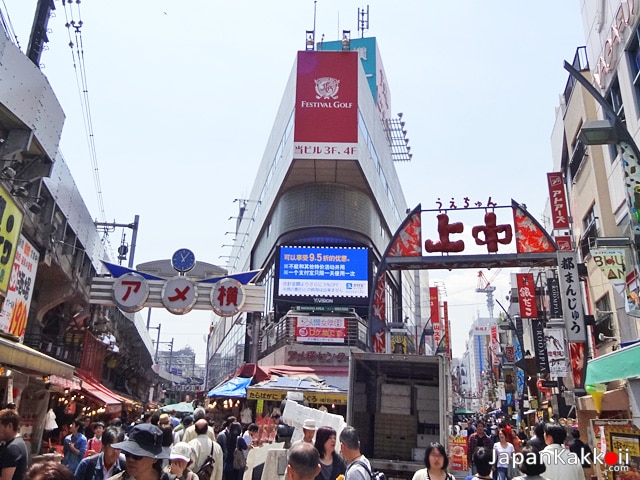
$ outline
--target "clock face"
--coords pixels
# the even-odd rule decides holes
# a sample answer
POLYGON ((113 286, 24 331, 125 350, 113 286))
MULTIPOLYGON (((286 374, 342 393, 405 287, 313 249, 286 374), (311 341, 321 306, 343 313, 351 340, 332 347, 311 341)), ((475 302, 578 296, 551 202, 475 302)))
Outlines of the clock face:
POLYGON ((173 268, 177 271, 182 272, 186 272, 192 269, 195 265, 195 257, 194 253, 190 250, 186 248, 183 248, 176 251, 173 255, 171 261, 173 268))

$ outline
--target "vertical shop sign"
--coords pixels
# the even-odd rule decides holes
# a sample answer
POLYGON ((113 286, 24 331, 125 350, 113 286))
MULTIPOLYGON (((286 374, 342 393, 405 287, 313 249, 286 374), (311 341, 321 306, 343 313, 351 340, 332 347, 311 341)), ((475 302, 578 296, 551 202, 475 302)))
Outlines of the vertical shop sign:
POLYGON ((15 254, 22 223, 23 215, 7 191, 2 187, 0 187, 0 292, 5 293, 7 292, 14 263, 15 254))
POLYGON ((559 282, 557 278, 553 278, 549 277, 547 280, 547 289, 549 301, 549 318, 553 319, 557 319, 562 318, 562 305, 560 289, 559 282))
POLYGON ((532 321, 533 335, 533 340, 536 364, 538 373, 549 373, 549 361, 547 355, 547 348, 543 324, 541 321, 532 321))
POLYGON ((516 274, 518 293, 518 298, 521 318, 537 318, 538 315, 536 302, 534 278, 532 273, 525 274, 516 274))
POLYGON ((547 174, 552 220, 554 229, 565 229, 569 228, 569 219, 566 196, 561 172, 552 172, 547 174))
POLYGON ((560 328, 548 328, 544 330, 544 335, 546 339, 546 347, 549 364, 549 372, 552 377, 567 377, 567 361, 564 329, 560 328))
POLYGON ((20 234, 17 244, 12 272, 6 297, 0 312, 0 330, 10 333, 23 339, 26 327, 39 259, 39 252, 20 234))
POLYGON ((439 300, 438 287, 429 287, 430 300, 430 304, 431 320, 434 331, 434 344, 438 347, 440 343, 442 332, 440 321, 439 308, 439 300))
POLYGON ((581 293, 581 288, 579 280, 577 256, 575 252, 559 252, 557 253, 558 259, 558 268, 564 318, 568 341, 586 343, 586 330, 581 293))
POLYGON ((491 338, 490 346, 492 354, 492 365, 496 366, 500 365, 500 359, 498 354, 500 353, 500 346, 498 332, 498 328, 496 325, 492 325, 490 330, 491 338))

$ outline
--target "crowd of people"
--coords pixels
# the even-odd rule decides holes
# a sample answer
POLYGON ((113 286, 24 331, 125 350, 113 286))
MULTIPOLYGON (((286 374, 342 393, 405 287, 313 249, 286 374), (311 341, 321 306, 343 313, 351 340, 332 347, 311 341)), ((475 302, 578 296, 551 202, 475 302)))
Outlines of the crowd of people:
POLYGON ((516 433, 504 420, 489 427, 489 434, 484 420, 480 419, 472 423, 473 432, 468 435, 467 454, 472 466, 472 474, 465 480, 521 480, 525 477, 530 480, 543 478, 569 480, 583 480, 590 477, 588 471, 591 463, 588 446, 580 440, 579 430, 574 427, 567 427, 555 422, 539 422, 534 426, 533 435, 530 439, 522 428, 516 433), (572 438, 567 440, 569 432, 572 438))
MULTIPOLYGON (((124 426, 118 418, 106 425, 101 422, 91 423, 80 417, 68 424, 69 432, 64 438, 62 462, 39 462, 29 468, 29 454, 25 443, 19 435, 19 415, 15 409, 0 410, 0 480, 242 480, 246 469, 246 460, 250 450, 262 445, 255 422, 244 426, 233 416, 228 417, 217 433, 207 420, 204 408, 198 406, 192 414, 179 419, 170 413, 155 412, 144 416, 134 425, 124 426)), ((580 439, 577 429, 570 430, 556 423, 539 423, 535 427, 533 436, 519 435, 504 421, 489 426, 480 418, 470 425, 472 429, 468 436, 468 456, 471 460, 472 472, 465 480, 584 480, 589 461, 583 457, 588 448, 580 439), (568 432, 573 441, 567 449, 568 432), (577 456, 584 461, 580 462, 570 457, 577 456)), ((370 480, 376 477, 369 460, 361 453, 358 432, 351 426, 345 427, 339 434, 330 426, 317 427, 314 420, 306 419, 302 426, 302 438, 288 445, 286 474, 289 480, 370 480), (339 455, 336 447, 340 443, 339 455)), ((434 441, 425 449, 424 467, 415 472, 412 480, 455 480, 448 470, 449 458, 443 445, 434 441)), ((254 471, 253 478, 259 480, 262 470, 254 471)))

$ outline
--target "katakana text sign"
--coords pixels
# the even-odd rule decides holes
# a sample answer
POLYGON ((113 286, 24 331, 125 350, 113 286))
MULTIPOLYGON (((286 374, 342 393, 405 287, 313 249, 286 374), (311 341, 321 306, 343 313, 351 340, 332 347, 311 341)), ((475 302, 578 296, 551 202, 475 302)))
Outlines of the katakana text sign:
POLYGON ((566 195, 561 171, 552 173, 547 173, 548 185, 552 219, 554 229, 569 229, 569 218, 566 195))
POLYGON ((128 313, 133 313, 142 309, 149 295, 149 287, 147 282, 141 275, 134 273, 128 273, 116 279, 113 286, 113 300, 117 307, 128 313))
POLYGON ((176 276, 166 281, 162 291, 162 302, 166 309, 175 314, 184 314, 189 312, 193 307, 197 299, 197 287, 195 283, 182 276, 176 276))

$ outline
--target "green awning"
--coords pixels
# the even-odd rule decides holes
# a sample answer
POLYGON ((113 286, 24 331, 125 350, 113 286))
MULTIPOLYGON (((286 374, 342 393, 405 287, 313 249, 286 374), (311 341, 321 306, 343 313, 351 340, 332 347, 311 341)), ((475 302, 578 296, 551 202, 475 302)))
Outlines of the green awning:
POLYGON ((15 367, 19 369, 24 369, 42 375, 49 375, 53 374, 67 378, 73 378, 74 371, 74 367, 44 354, 21 343, 0 337, 0 363, 10 367, 15 367))
POLYGON ((640 377, 640 343, 636 343, 632 345, 609 353, 588 362, 585 383, 586 385, 590 385, 637 377, 640 377))

